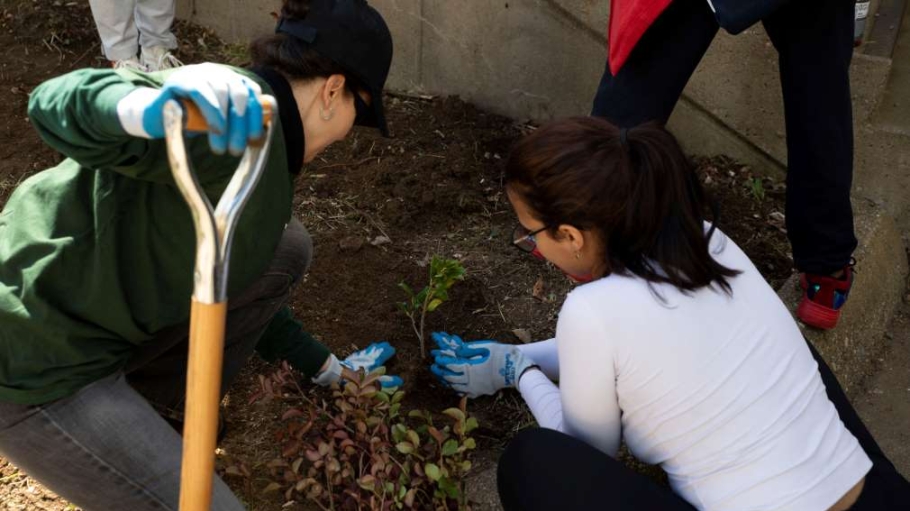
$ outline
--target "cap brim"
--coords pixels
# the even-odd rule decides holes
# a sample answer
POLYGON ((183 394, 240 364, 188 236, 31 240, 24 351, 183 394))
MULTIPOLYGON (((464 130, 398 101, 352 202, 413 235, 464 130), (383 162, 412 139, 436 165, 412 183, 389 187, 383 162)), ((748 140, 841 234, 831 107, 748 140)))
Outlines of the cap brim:
POLYGON ((355 97, 355 106, 357 110, 355 121, 356 125, 376 128, 386 137, 390 136, 385 116, 381 90, 370 90, 372 100, 370 105, 366 105, 359 97, 355 97))

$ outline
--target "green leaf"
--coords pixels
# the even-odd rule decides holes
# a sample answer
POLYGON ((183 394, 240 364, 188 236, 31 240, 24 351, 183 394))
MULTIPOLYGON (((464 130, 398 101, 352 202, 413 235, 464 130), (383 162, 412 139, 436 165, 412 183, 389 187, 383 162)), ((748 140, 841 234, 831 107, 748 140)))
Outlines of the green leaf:
POLYGON ((474 438, 466 438, 463 444, 466 449, 468 449, 472 450, 476 448, 476 442, 474 438))
POLYGON ((407 435, 408 440, 416 447, 420 447, 421 442, 419 436, 416 431, 412 430, 408 430, 407 435))
POLYGON ((464 412, 457 408, 450 408, 443 411, 443 414, 451 417, 456 420, 460 422, 465 421, 466 418, 464 412))
POLYGON ((403 441, 406 437, 407 429, 404 425, 399 423, 400 424, 395 424, 392 428, 392 435, 393 441, 397 443, 403 441))
POLYGON ((411 287, 403 281, 398 283, 398 287, 405 291, 408 295, 409 297, 413 297, 414 293, 411 287))
POLYGON ((448 477, 443 477, 437 483, 440 489, 444 491, 447 495, 449 497, 453 499, 458 499, 460 495, 460 490, 457 484, 448 477))
POLYGON ((418 418, 425 419, 425 416, 424 411, 420 410, 410 410, 412 411, 408 412, 408 417, 413 418, 418 418))
POLYGON ((375 396, 378 401, 379 401, 386 404, 390 403, 390 398, 388 394, 384 392, 380 392, 375 396))
POLYGON ((363 476, 360 480, 357 481, 359 486, 364 489, 368 491, 374 491, 375 487, 375 479, 372 475, 367 475, 363 476))
POLYGON ((438 298, 436 298, 430 302, 427 308, 427 312, 432 312, 436 310, 443 302, 443 300, 438 298))
POLYGON ((456 454, 458 451, 458 446, 459 448, 458 442, 454 439, 449 439, 443 444, 442 451, 442 456, 450 456, 456 454))
POLYGON ((397 391, 392 395, 391 402, 393 404, 398 403, 403 399, 405 395, 404 391, 397 391))
POLYGON ((389 412, 390 412, 390 416, 394 417, 398 415, 401 405, 401 403, 396 403, 392 405, 391 406, 389 412))
POLYGON ((424 470, 428 478, 434 481, 439 481, 442 475, 439 468, 436 464, 428 463, 424 466, 424 470))
POLYGON ((403 454, 411 454, 414 450, 414 445, 407 441, 403 441, 396 444, 396 449, 403 454))
POLYGON ((472 466, 472 462, 469 460, 464 460, 461 464, 461 469, 463 472, 467 472, 471 470, 472 466))
POLYGON ((465 430, 465 434, 468 434, 479 426, 477 419, 473 417, 469 417, 466 421, 465 430))

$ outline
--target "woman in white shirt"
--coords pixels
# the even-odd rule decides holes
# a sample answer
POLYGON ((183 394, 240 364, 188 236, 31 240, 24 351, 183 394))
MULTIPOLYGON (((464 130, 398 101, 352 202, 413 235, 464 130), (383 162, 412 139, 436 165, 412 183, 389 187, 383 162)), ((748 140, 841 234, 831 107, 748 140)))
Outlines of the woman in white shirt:
POLYGON ((491 394, 505 387, 518 387, 541 427, 521 433, 504 453, 499 470, 500 495, 505 509, 660 509, 825 511, 910 509, 910 487, 882 453, 846 399, 829 369, 804 339, 788 311, 742 251, 703 218, 709 204, 692 167, 673 136, 657 124, 621 130, 598 118, 571 118, 549 124, 516 144, 506 168, 506 189, 520 224, 513 238, 517 247, 549 261, 582 285, 569 294, 561 310, 554 339, 518 347, 489 341, 462 342, 456 335, 433 334, 438 346, 432 371, 454 390, 472 396, 491 394), (614 461, 621 438, 636 457, 666 470, 672 492, 614 461))

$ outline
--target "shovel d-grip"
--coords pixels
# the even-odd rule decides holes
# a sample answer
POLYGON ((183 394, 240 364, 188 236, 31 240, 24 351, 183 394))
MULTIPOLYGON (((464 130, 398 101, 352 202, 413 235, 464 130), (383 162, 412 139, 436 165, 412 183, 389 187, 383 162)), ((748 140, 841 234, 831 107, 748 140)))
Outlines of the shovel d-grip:
POLYGON ((248 145, 234 174, 214 209, 203 191, 187 157, 184 141, 184 125, 196 132, 196 126, 206 126, 194 105, 170 100, 164 107, 164 124, 169 162, 176 183, 191 211, 196 233, 196 254, 190 324, 180 495, 180 511, 209 511, 211 504, 223 358, 229 267, 232 238, 242 211, 263 172, 272 136, 272 119, 276 113, 273 99, 267 98, 264 115, 265 135, 260 141, 248 145))

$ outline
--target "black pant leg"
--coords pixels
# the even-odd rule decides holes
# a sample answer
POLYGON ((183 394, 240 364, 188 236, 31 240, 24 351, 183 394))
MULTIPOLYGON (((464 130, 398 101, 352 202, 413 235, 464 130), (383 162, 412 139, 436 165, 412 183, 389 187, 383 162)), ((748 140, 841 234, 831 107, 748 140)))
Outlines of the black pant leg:
POLYGON ((807 344, 813 357, 817 363, 819 372, 829 400, 833 403, 841 420, 849 431, 856 437, 861 446, 870 457, 878 457, 890 464, 882 451, 849 401, 837 379, 824 360, 811 343, 807 340, 807 344))
POLYGON ((764 25, 779 55, 780 76, 784 102, 788 157, 786 221, 796 267, 801 271, 827 275, 847 264, 856 245, 850 196, 853 170, 853 126, 849 76, 849 68, 853 50, 854 1, 850 0, 795 0, 788 3, 764 20, 764 25))
POLYGON ((910 483, 897 470, 881 449, 847 398, 835 376, 811 343, 807 341, 810 350, 818 365, 818 369, 825 387, 828 398, 834 405, 842 422, 845 426, 857 439, 860 445, 873 462, 873 467, 867 475, 863 491, 855 505, 851 507, 851 511, 887 511, 910 510, 910 483))
POLYGON ((674 0, 646 32, 615 77, 611 73, 607 64, 593 103, 592 115, 605 118, 620 127, 631 127, 647 121, 666 122, 692 74, 710 45, 719 28, 706 0, 674 0))
POLYGON ((563 510, 638 510, 693 511, 693 507, 669 489, 659 486, 650 479, 633 471, 591 446, 566 434, 543 428, 533 428, 521 432, 511 442, 501 457, 498 468, 498 490, 503 507, 506 511, 563 510))

